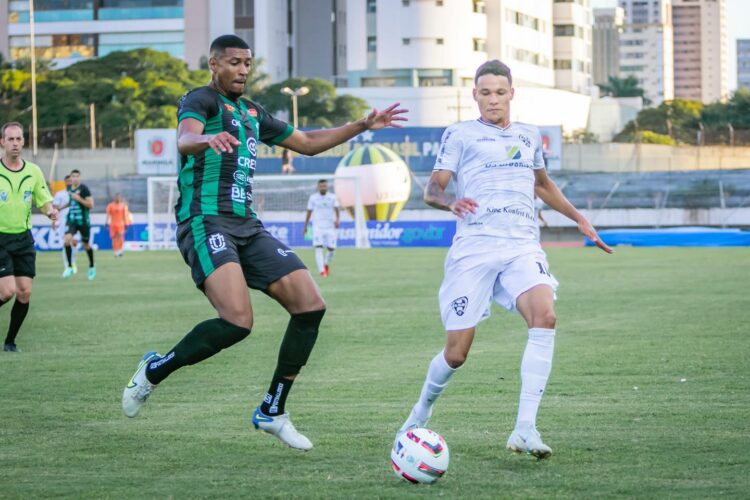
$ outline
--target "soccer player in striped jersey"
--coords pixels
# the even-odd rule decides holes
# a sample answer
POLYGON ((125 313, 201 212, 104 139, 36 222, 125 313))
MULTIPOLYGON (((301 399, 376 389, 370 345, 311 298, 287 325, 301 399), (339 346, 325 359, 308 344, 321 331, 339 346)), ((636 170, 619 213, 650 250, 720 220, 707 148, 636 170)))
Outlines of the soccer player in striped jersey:
POLYGON ((546 173, 539 130, 534 126, 510 121, 510 106, 514 93, 510 68, 495 59, 480 66, 475 75, 474 97, 479 107, 480 119, 453 124, 445 130, 436 164, 426 187, 424 199, 432 207, 452 212, 458 217, 456 236, 446 258, 444 277, 439 293, 439 304, 446 335, 445 348, 432 359, 418 400, 398 433, 427 425, 433 406, 455 372, 465 362, 474 338, 477 324, 490 315, 490 306, 493 300, 508 310, 520 313, 528 327, 528 340, 521 364, 521 391, 516 425, 507 442, 507 447, 513 451, 530 453, 540 459, 549 457, 553 451, 542 440, 536 428, 536 414, 551 370, 556 322, 554 299, 558 283, 549 271, 546 256, 539 243, 539 227, 535 216, 534 199, 535 193, 550 207, 576 222, 580 232, 609 254, 613 252, 598 236, 592 225, 566 198, 546 173), (451 178, 457 187, 455 197, 445 192, 451 178))
POLYGON ((285 409, 285 403, 294 380, 308 360, 316 340, 326 306, 312 277, 296 254, 266 231, 253 210, 252 184, 259 141, 283 147, 305 155, 314 155, 342 143, 364 131, 398 125, 406 111, 394 105, 382 111, 374 110, 365 118, 337 128, 303 132, 273 117, 259 104, 242 97, 252 63, 252 54, 246 42, 234 35, 223 35, 211 42, 209 63, 211 82, 186 94, 178 105, 178 149, 181 156, 181 166, 178 178, 180 197, 176 206, 177 241, 184 259, 191 269, 194 282, 207 297, 219 316, 198 324, 179 342, 163 356, 147 352, 123 393, 122 404, 126 416, 135 417, 155 387, 177 369, 200 362, 249 336, 254 322, 248 287, 261 290, 274 299, 291 315, 280 347, 276 369, 265 397, 252 414, 254 427, 275 436, 290 447, 303 450, 312 449, 312 443, 293 426, 285 409))

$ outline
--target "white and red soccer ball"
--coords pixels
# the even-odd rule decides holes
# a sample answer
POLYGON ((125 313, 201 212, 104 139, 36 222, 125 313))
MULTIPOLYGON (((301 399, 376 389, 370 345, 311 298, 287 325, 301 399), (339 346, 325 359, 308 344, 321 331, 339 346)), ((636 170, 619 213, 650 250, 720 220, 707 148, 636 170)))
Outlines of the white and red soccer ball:
POLYGON ((447 444, 442 436, 426 428, 416 428, 403 433, 396 439, 391 454, 391 466, 396 475, 413 483, 432 484, 446 473, 449 463, 449 452, 447 444))

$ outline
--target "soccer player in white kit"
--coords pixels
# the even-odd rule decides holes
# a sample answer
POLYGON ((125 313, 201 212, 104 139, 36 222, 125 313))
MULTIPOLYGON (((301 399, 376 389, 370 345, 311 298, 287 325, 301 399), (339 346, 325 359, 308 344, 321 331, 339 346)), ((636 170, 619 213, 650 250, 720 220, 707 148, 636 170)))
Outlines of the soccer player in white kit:
POLYGON ((534 199, 535 192, 548 206, 577 222, 579 231, 608 253, 613 252, 598 236, 593 226, 566 198, 545 171, 539 130, 533 126, 510 121, 510 103, 514 94, 510 68, 494 59, 481 65, 476 72, 473 95, 480 112, 480 119, 454 124, 445 130, 436 164, 425 189, 424 202, 436 208, 453 212, 458 218, 456 235, 445 260, 444 279, 439 292, 439 304, 443 323, 447 333, 445 347, 431 362, 419 399, 398 434, 416 427, 424 427, 432 413, 432 406, 446 387, 452 375, 465 362, 475 334, 476 324, 489 316, 493 300, 508 310, 519 312, 528 324, 528 340, 521 364, 521 393, 516 425, 506 444, 511 451, 529 453, 540 459, 550 457, 552 450, 542 440, 536 428, 536 415, 551 368, 556 320, 554 309, 555 291, 558 283, 549 271, 546 256, 539 243, 539 227, 535 216, 534 199), (452 178, 456 187, 456 197, 450 196, 444 191, 452 178))
POLYGON ((337 243, 337 235, 340 224, 339 204, 336 196, 328 191, 328 185, 326 179, 322 179, 318 181, 318 191, 310 196, 308 200, 306 216, 304 226, 303 235, 307 234, 309 223, 312 217, 312 237, 317 267, 320 275, 327 278, 330 273, 330 265, 337 243))
MULTIPOLYGON (((65 175, 64 180, 66 185, 66 189, 58 191, 54 196, 53 205, 59 211, 57 228, 56 229, 61 246, 62 257, 64 265, 64 269, 67 269, 68 265, 64 244, 62 246, 67 229, 67 215, 69 210, 70 200, 70 195, 67 188, 72 184, 70 175, 65 175)), ((77 244, 73 244, 73 253, 71 259, 71 264, 76 274, 77 272, 77 266, 75 263, 75 259, 77 252, 77 244)))

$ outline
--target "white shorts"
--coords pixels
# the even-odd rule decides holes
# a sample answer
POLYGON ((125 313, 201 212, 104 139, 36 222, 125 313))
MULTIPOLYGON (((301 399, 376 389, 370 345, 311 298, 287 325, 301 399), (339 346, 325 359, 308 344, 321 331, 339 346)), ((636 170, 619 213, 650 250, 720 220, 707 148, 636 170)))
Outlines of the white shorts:
POLYGON ((338 231, 335 227, 325 228, 320 228, 316 229, 313 225, 313 230, 312 243, 314 247, 325 247, 331 249, 336 249, 338 231))
POLYGON ((495 238, 469 237, 459 239, 454 242, 446 257, 444 278, 439 293, 439 302, 443 324, 446 330, 460 330, 474 327, 481 321, 490 316, 490 307, 493 301, 510 311, 516 311, 516 301, 520 295, 537 285, 549 285, 554 292, 559 284, 549 271, 546 256, 539 243, 534 241, 516 246, 508 246, 507 240, 499 240, 495 238))

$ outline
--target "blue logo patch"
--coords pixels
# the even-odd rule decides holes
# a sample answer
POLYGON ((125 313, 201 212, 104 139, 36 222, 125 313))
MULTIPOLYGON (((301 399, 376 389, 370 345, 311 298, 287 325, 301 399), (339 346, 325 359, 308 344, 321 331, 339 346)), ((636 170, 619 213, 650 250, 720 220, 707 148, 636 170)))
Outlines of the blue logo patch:
POLYGON ((468 304, 468 299, 465 295, 454 300, 451 305, 456 315, 461 316, 465 313, 465 310, 468 304))

